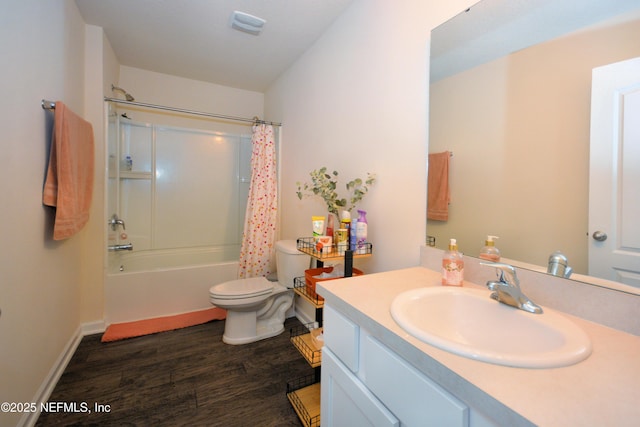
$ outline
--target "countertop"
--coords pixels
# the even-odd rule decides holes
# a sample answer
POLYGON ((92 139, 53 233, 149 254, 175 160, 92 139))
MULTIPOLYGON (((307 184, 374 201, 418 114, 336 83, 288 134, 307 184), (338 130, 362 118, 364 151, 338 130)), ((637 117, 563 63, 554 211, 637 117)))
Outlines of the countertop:
MULTIPOLYGON (((571 366, 549 369, 530 369, 507 367, 478 361, 459 356, 424 343, 405 332, 391 317, 390 306, 395 296, 405 291, 421 287, 440 286, 441 274, 423 267, 415 267, 406 269, 322 282, 318 283, 318 293, 325 298, 325 303, 332 306, 359 324, 395 351, 411 364, 469 405, 503 425, 574 426, 637 426, 640 421, 640 337, 565 314, 588 334, 592 342, 593 352, 585 361, 571 366)), ((479 288, 485 287, 465 281, 463 286, 479 288)))

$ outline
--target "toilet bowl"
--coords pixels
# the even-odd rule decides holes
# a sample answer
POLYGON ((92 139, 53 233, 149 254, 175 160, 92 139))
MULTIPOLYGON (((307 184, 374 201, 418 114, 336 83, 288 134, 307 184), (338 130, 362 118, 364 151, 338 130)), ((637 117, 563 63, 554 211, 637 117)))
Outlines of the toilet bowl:
POLYGON ((291 249, 295 247, 296 241, 278 241, 276 245, 276 258, 279 271, 287 274, 278 275, 279 282, 271 282, 264 277, 257 277, 234 280, 214 285, 209 290, 210 301, 213 305, 227 310, 227 316, 225 322, 225 329, 222 340, 228 344, 245 344, 275 336, 283 332, 287 312, 293 304, 293 280, 290 276, 294 274, 304 275, 304 265, 300 260, 308 262, 308 256, 291 249), (302 271, 298 272, 298 266, 302 266, 302 271), (282 248, 289 248, 286 252, 282 248))

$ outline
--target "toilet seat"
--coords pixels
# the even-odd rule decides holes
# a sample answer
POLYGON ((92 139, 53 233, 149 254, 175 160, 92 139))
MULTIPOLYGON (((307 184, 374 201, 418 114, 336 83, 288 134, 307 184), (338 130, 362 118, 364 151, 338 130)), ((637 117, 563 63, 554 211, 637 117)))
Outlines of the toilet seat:
POLYGON ((231 300, 258 297, 272 293, 274 287, 273 283, 268 281, 265 277, 254 277, 229 281, 215 285, 210 288, 210 297, 222 300, 231 300))

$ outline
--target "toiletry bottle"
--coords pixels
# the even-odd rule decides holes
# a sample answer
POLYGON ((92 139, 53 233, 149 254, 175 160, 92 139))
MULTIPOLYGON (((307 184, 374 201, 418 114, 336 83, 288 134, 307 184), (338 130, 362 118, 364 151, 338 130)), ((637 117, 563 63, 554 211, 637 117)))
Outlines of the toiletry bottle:
POLYGON ((450 239, 450 243, 447 251, 445 251, 442 262, 442 285, 447 286, 463 286, 464 272, 464 260, 462 254, 458 252, 456 239, 450 239))
POLYGON ((366 217, 366 211, 358 210, 359 216, 357 223, 356 231, 357 243, 357 248, 356 252, 359 254, 364 254, 367 252, 366 247, 367 236, 368 230, 368 225, 366 217))
POLYGON ((480 250, 479 258, 493 262, 500 262, 500 252, 495 246, 494 240, 499 238, 496 236, 488 235, 485 242, 485 246, 480 250))
POLYGON ((324 234, 325 227, 324 226, 325 217, 323 216, 312 216, 312 233, 314 238, 317 242, 318 237, 323 236, 324 234))
POLYGON ((349 239, 349 249, 355 253, 356 253, 357 247, 357 234, 358 220, 356 219, 352 219, 351 222, 350 226, 349 239))
POLYGON ((350 242, 350 238, 349 236, 350 232, 351 220, 350 212, 345 210, 341 212, 340 227, 340 229, 346 229, 347 231, 347 240, 346 238, 347 245, 347 249, 349 249, 350 242))
POLYGON ((334 215, 330 212, 327 217, 326 234, 328 236, 334 239, 334 215))

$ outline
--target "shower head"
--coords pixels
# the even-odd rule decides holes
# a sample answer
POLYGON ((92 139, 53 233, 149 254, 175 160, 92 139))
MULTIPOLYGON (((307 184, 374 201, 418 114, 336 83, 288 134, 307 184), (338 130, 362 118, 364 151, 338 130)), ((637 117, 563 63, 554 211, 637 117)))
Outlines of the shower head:
POLYGON ((123 89, 112 84, 112 91, 117 91, 122 92, 125 96, 126 100, 131 102, 135 100, 135 98, 123 89))

